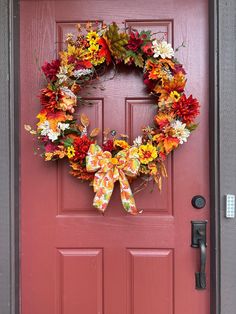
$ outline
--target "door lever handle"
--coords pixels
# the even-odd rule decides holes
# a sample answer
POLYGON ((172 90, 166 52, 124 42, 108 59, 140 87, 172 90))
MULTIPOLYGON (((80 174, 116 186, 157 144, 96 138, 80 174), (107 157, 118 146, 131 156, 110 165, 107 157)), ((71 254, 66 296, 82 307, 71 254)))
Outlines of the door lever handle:
POLYGON ((206 289, 206 275, 205 271, 206 265, 206 227, 207 221, 192 221, 192 244, 191 246, 195 248, 200 248, 200 271, 195 273, 196 287, 196 289, 202 289, 200 290, 206 289))
POLYGON ((200 272, 196 272, 195 274, 196 282, 196 288, 199 289, 206 289, 206 275, 205 271, 206 261, 206 246, 204 242, 205 241, 199 240, 200 254, 200 272))

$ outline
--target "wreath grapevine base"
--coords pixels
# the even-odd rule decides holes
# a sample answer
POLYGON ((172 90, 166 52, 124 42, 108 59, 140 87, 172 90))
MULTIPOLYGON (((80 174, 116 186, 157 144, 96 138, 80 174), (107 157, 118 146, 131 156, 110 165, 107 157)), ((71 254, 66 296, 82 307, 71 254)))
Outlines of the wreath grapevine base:
POLYGON ((58 59, 41 66, 47 81, 47 86, 40 91, 40 100, 42 107, 38 115, 37 130, 32 129, 30 125, 25 125, 25 129, 37 137, 42 156, 47 162, 65 158, 69 162, 71 169, 70 173, 82 181, 89 181, 93 186, 95 194, 93 205, 101 211, 105 211, 113 191, 115 181, 119 181, 122 204, 125 210, 132 215, 140 212, 136 206, 129 182, 141 176, 147 181, 154 181, 161 191, 162 178, 167 176, 164 162, 168 154, 188 140, 190 134, 197 126, 194 121, 199 113, 199 101, 191 96, 187 97, 184 92, 186 81, 184 68, 174 57, 174 50, 166 41, 155 39, 150 31, 141 31, 131 30, 130 34, 120 31, 116 23, 108 25, 94 25, 87 23, 85 28, 78 24, 78 34, 76 38, 71 34, 67 34, 66 49, 60 52, 58 59), (101 131, 97 128, 89 131, 89 118, 81 112, 79 124, 74 116, 76 106, 82 107, 85 101, 81 96, 81 90, 102 75, 100 70, 106 68, 111 64, 116 65, 121 63, 140 68, 143 72, 144 83, 156 106, 156 114, 153 119, 153 125, 144 127, 141 133, 130 146, 127 136, 108 130, 104 130, 104 141, 100 147, 95 139, 101 131))

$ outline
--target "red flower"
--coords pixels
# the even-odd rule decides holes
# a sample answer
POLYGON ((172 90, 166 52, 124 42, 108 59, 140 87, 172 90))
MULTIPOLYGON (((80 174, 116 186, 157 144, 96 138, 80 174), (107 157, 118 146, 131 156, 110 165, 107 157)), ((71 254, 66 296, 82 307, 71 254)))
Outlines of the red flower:
POLYGON ((82 60, 84 61, 80 60, 75 60, 75 68, 76 70, 83 69, 91 68, 92 67, 92 63, 88 60, 82 60))
POLYGON ((76 62, 76 60, 75 56, 72 55, 68 57, 68 64, 72 64, 76 62))
POLYGON ((68 63, 70 64, 74 64, 75 70, 90 68, 92 67, 92 65, 90 61, 86 60, 79 60, 74 56, 73 55, 68 57, 68 63))
POLYGON ((51 63, 45 62, 45 63, 42 67, 42 71, 43 71, 47 79, 48 79, 52 81, 56 81, 57 79, 56 75, 59 71, 60 64, 60 60, 56 59, 58 60, 52 60, 52 62, 51 63))
POLYGON ((113 144, 113 140, 108 140, 102 145, 103 151, 107 151, 112 152, 114 149, 113 144))
POLYGON ((141 48, 144 53, 149 56, 152 56, 153 54, 152 44, 153 43, 149 42, 143 46, 141 47, 143 48, 141 48))
POLYGON ((71 159, 74 161, 82 161, 86 156, 90 146, 93 142, 85 135, 81 136, 83 137, 77 137, 74 141, 73 145, 75 149, 75 156, 71 159))
POLYGON ((40 99, 42 105, 47 109, 53 112, 57 109, 57 101, 58 101, 63 98, 63 96, 60 91, 52 91, 52 90, 48 88, 45 88, 41 90, 41 94, 40 99))
POLYGON ((152 80, 149 79, 149 72, 145 72, 144 75, 144 83, 147 87, 148 90, 151 91, 153 90, 156 84, 156 81, 152 80))
POLYGON ((179 64, 177 62, 172 70, 174 74, 176 74, 180 72, 182 72, 185 76, 186 72, 184 69, 182 64, 179 64))
POLYGON ((181 118, 182 122, 189 124, 193 122, 196 117, 200 112, 199 111, 199 107, 200 107, 199 103, 197 99, 192 97, 192 94, 188 99, 184 93, 179 100, 179 101, 174 103, 172 106, 172 108, 174 112, 177 116, 181 118))
POLYGON ((111 54, 108 46, 104 38, 100 38, 98 42, 101 47, 100 51, 99 49, 99 55, 98 53, 99 58, 105 57, 107 65, 111 63, 111 54))
POLYGON ((129 41, 128 42, 127 47, 128 49, 133 51, 136 52, 141 45, 142 45, 143 41, 139 36, 139 33, 137 32, 131 32, 129 41))
POLYGON ((50 142, 51 141, 48 141, 45 146, 45 151, 46 153, 56 151, 54 150, 58 149, 58 145, 55 144, 50 142))

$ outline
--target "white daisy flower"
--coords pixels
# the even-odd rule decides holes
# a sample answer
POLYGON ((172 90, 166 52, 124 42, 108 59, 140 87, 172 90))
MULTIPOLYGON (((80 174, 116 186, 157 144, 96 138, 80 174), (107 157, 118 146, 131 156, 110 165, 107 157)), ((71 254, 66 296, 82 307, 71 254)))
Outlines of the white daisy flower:
POLYGON ((89 69, 78 69, 80 70, 75 70, 73 73, 74 76, 78 79, 82 76, 84 76, 89 75, 93 73, 93 70, 89 69))
POLYGON ((60 137, 60 132, 56 132, 50 129, 48 133, 47 134, 48 138, 53 141, 57 140, 58 138, 59 135, 60 137))
POLYGON ((58 130, 54 131, 50 128, 50 124, 48 120, 46 120, 38 126, 39 130, 40 130, 40 134, 43 136, 48 136, 49 139, 53 141, 57 140, 60 135, 61 135, 61 131, 63 131, 68 128, 69 128, 69 124, 67 123, 63 123, 59 122, 57 125, 57 129, 58 130))
POLYGON ((139 136, 135 138, 133 142, 134 146, 139 147, 142 143, 142 136, 139 136))
POLYGON ((157 39, 156 39, 152 41, 152 47, 154 51, 154 53, 153 57, 156 58, 160 57, 164 59, 165 58, 170 58, 174 56, 174 51, 170 44, 165 41, 160 41, 162 42, 157 41, 157 39))
POLYGON ((190 133, 190 131, 186 128, 186 124, 181 122, 182 121, 177 120, 173 120, 170 124, 170 125, 173 130, 174 131, 172 136, 178 138, 180 142, 180 144, 184 144, 182 143, 187 142, 187 138, 189 137, 190 133))
POLYGON ((62 66, 60 66, 60 69, 58 74, 56 75, 59 80, 59 84, 61 84, 67 81, 68 77, 67 73, 68 75, 68 73, 66 68, 62 66))
POLYGON ((70 124, 69 126, 69 123, 64 123, 58 122, 58 124, 57 125, 60 130, 64 131, 69 128, 70 124))
POLYGON ((84 127, 81 133, 81 137, 88 134, 87 127, 84 127))
POLYGON ((61 87, 60 89, 63 93, 71 98, 76 98, 76 95, 67 87, 61 87))
POLYGON ((49 121, 45 120, 47 121, 45 121, 38 126, 38 128, 40 131, 41 135, 46 136, 50 129, 49 121))

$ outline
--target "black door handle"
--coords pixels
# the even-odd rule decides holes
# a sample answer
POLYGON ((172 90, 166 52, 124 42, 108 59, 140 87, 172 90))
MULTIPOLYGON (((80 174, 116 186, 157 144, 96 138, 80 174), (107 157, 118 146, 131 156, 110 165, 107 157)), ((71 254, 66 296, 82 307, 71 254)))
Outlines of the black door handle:
POLYGON ((195 248, 200 248, 200 271, 195 273, 196 285, 196 289, 206 289, 206 272, 205 274, 206 263, 206 221, 192 221, 192 244, 191 246, 195 248))
POLYGON ((206 289, 206 275, 205 271, 206 261, 206 246, 204 242, 205 241, 199 240, 200 254, 200 272, 196 272, 195 274, 196 280, 196 288, 199 289, 206 289))

